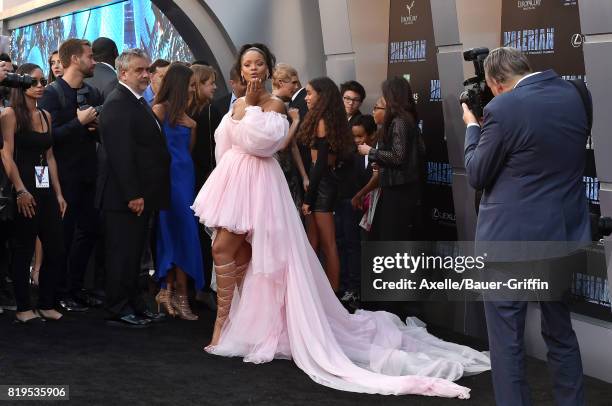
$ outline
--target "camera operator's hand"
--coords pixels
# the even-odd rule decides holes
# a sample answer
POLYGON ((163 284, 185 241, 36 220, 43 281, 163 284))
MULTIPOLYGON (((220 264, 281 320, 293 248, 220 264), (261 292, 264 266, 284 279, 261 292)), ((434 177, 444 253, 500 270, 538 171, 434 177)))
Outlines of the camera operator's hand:
POLYGON ((8 72, 7 73, 6 64, 8 62, 2 61, 0 61, 0 82, 5 80, 6 77, 8 72))
POLYGON ((466 103, 462 103, 463 113, 463 120, 466 125, 475 124, 480 125, 476 117, 468 107, 466 103))
POLYGON ((91 107, 88 108, 83 110, 77 109, 77 117, 80 123, 84 126, 85 126, 91 123, 95 120, 96 120, 97 114, 95 108, 91 107))

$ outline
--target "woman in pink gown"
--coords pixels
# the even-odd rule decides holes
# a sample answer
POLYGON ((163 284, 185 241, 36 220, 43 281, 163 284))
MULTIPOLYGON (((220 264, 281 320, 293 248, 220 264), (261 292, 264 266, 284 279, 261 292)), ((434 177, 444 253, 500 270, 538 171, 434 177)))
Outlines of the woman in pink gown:
POLYGON ((445 342, 429 334, 417 319, 408 319, 406 324, 392 313, 360 311, 352 315, 339 303, 308 240, 282 171, 273 154, 287 144, 289 128, 282 103, 270 95, 262 84, 268 77, 275 58, 263 44, 247 44, 241 48, 236 65, 247 85, 247 97, 238 100, 232 111, 224 116, 215 134, 217 166, 197 196, 192 208, 202 223, 215 231, 213 250, 218 291, 218 311, 212 340, 206 351, 223 356, 242 356, 245 362, 262 363, 276 358, 291 359, 316 382, 335 389, 357 392, 387 394, 416 394, 448 397, 469 398, 469 389, 451 382, 461 377, 491 369, 488 356, 465 346, 445 342))

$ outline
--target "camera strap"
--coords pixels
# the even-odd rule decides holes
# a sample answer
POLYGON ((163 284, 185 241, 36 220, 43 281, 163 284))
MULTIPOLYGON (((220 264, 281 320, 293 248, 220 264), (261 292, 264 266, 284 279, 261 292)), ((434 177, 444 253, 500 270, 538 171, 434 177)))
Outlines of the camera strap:
POLYGON ((587 115, 588 125, 588 129, 587 136, 590 136, 592 127, 593 119, 593 108, 592 101, 590 97, 589 92, 584 81, 579 79, 573 79, 568 81, 575 87, 579 94, 583 102, 585 110, 587 115))
MULTIPOLYGON (((99 99, 99 92, 93 87, 87 83, 84 82, 81 94, 86 102, 88 104, 92 105, 91 101, 92 99, 97 100, 99 99)), ((49 87, 52 87, 55 91, 57 93, 61 109, 65 109, 66 105, 66 97, 63 89, 61 84, 57 80, 49 84, 49 87)))

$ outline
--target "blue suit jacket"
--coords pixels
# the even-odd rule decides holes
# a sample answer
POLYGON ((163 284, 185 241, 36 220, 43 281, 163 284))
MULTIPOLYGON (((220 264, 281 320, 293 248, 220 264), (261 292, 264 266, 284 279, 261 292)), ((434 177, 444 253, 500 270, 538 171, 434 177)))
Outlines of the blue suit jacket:
POLYGON ((465 166, 470 184, 476 189, 484 189, 480 205, 475 241, 590 241, 590 223, 583 179, 587 125, 587 117, 582 100, 573 85, 560 78, 554 71, 549 70, 526 78, 520 82, 514 90, 495 97, 485 108, 483 128, 473 126, 467 127, 465 141, 465 166))

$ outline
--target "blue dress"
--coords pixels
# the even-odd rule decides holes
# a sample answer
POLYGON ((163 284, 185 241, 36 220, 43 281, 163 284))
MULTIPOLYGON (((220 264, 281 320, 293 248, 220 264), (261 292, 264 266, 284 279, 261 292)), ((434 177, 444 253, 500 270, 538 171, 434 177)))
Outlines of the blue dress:
POLYGON ((159 211, 159 218, 157 232, 157 276, 165 287, 165 278, 169 270, 176 266, 191 277, 194 281, 196 289, 200 290, 204 284, 203 264, 196 217, 190 207, 194 200, 195 190, 194 192, 195 182, 194 167, 189 148, 191 129, 180 125, 172 126, 167 119, 163 123, 167 144, 171 157, 170 175, 171 185, 170 209, 159 211))

